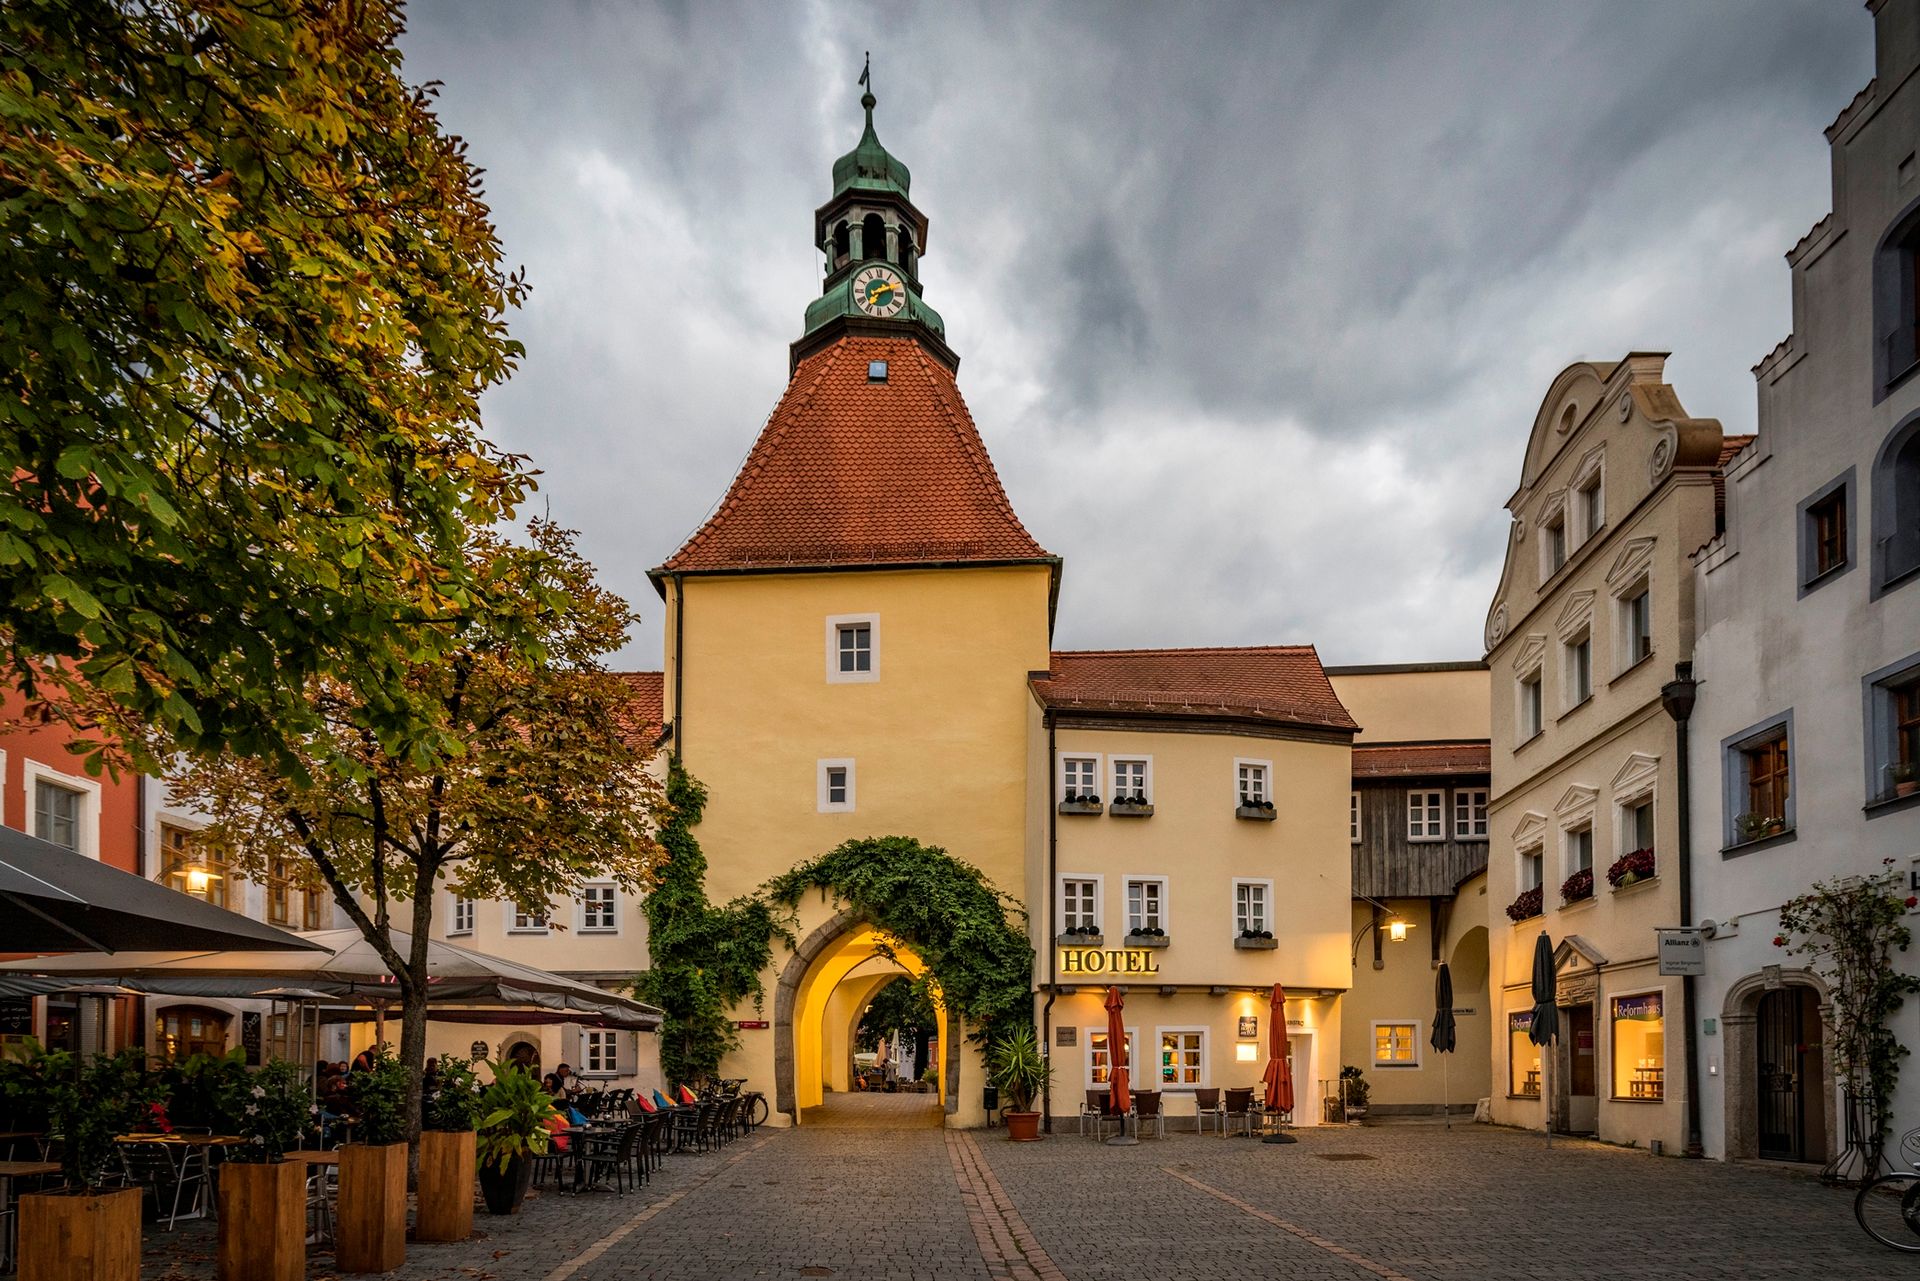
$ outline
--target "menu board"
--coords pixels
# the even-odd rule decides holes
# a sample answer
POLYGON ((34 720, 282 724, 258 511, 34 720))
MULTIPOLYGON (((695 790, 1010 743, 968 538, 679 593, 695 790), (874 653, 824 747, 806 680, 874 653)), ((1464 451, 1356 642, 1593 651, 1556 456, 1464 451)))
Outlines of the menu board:
POLYGON ((242 1012, 241 1017, 241 1041, 245 1056, 245 1063, 249 1066, 259 1066, 262 1061, 262 1041, 263 1037, 262 1016, 259 1012, 242 1012))
POLYGON ((33 1035, 33 1025, 32 998, 28 997, 0 998, 0 1036, 23 1037, 33 1035))

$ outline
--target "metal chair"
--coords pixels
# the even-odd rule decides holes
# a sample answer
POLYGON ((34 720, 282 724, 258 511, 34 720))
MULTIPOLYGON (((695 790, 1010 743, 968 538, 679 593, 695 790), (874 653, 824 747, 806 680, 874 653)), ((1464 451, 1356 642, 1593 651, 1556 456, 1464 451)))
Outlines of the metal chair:
POLYGON ((1216 1087, 1195 1089, 1192 1093, 1196 1108, 1196 1133, 1204 1135, 1206 1122, 1210 1119, 1214 1122, 1216 1132, 1222 1132, 1223 1119, 1220 1109, 1221 1090, 1216 1087))
POLYGON ((118 1145, 122 1171, 127 1186, 140 1188, 152 1198, 156 1220, 165 1216, 168 1231, 172 1231, 180 1217, 197 1218, 205 1215, 208 1178, 205 1148, 164 1143, 126 1143, 118 1145), (181 1203, 190 1190, 192 1194, 188 1209, 183 1215, 181 1203))
POLYGON ((582 1190, 593 1187, 607 1177, 612 1178, 616 1195, 623 1195, 628 1180, 639 1182, 634 1167, 634 1152, 640 1126, 624 1126, 615 1134, 582 1136, 584 1146, 578 1157, 582 1167, 582 1190))
POLYGON ((1134 1092, 1132 1098, 1136 1137, 1144 1137, 1148 1125, 1152 1124, 1157 1129, 1157 1137, 1165 1138, 1165 1114, 1162 1107, 1163 1095, 1160 1090, 1134 1092))
POLYGON ((1254 1091, 1251 1087, 1243 1088, 1228 1088, 1225 1092, 1223 1116, 1226 1125, 1251 1137, 1251 1116, 1254 1091))

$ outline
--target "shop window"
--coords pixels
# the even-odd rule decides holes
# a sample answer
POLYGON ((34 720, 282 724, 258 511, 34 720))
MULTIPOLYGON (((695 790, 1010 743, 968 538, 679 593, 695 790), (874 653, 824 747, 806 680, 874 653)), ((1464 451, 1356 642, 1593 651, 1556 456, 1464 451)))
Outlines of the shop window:
POLYGON ((1166 927, 1164 909, 1166 882, 1161 878, 1129 880, 1126 884, 1127 900, 1127 929, 1129 934, 1139 934, 1150 931, 1163 931, 1166 927))
POLYGON ((1730 847, 1779 835, 1794 828, 1794 801, 1791 780, 1791 716, 1789 712, 1723 742, 1726 829, 1724 842, 1730 847))
POLYGON ((1865 683, 1867 699, 1866 720, 1869 743, 1869 772, 1867 792, 1869 803, 1920 794, 1920 653, 1867 676, 1865 683))
POLYGON ((1531 1010, 1513 1012, 1509 1014, 1508 1025, 1510 1076, 1509 1093, 1514 1096, 1538 1098, 1541 1093, 1541 1048, 1530 1041, 1531 1010))
MULTIPOLYGON (((1086 1029, 1087 1060, 1088 1072, 1087 1083, 1089 1087, 1104 1087, 1111 1078, 1112 1066, 1107 1029, 1102 1027, 1086 1029)), ((1135 1052, 1137 1045, 1137 1029, 1130 1028, 1125 1031, 1125 1052, 1130 1071, 1130 1080, 1137 1084, 1139 1079, 1138 1062, 1135 1052)))
POLYGON ((1099 932, 1098 911, 1098 896, 1099 882, 1092 878, 1063 878, 1061 884, 1061 920, 1063 932, 1099 932))
POLYGON ((618 915, 618 890, 613 884, 590 884, 582 888, 580 900, 580 929, 582 933, 617 933, 619 928, 618 915))
POLYGON ((581 1058, 583 1075, 615 1076, 619 1074, 619 1033, 611 1030, 587 1030, 582 1033, 581 1058))
POLYGON ((215 906, 228 906, 227 867, 226 860, 214 851, 197 849, 190 829, 162 822, 160 829, 164 884, 176 891, 198 897, 215 906))
POLYGON ((1408 791, 1408 838, 1413 841, 1444 840, 1446 835, 1444 792, 1432 789, 1417 789, 1408 791))
POLYGON ((1663 1000, 1660 992, 1610 998, 1611 1040, 1613 1055, 1613 1097, 1620 1099, 1656 1101, 1664 1099, 1665 1046, 1663 1000))
POLYGON ((1458 840, 1487 840, 1489 835, 1488 816, 1488 791, 1484 789, 1456 789, 1454 793, 1454 837, 1458 840))
POLYGON ((1160 1078, 1162 1087, 1170 1089, 1188 1089, 1205 1086, 1206 1052, 1206 1030, 1197 1028, 1184 1029, 1160 1029, 1160 1078))
POLYGON ((1413 1022, 1374 1022, 1373 1026, 1373 1062, 1376 1067, 1420 1067, 1418 1044, 1418 1025, 1413 1022))
POLYGON ((1070 757, 1061 757, 1062 789, 1062 800, 1068 803, 1096 803, 1098 799, 1098 756, 1070 757))
POLYGON ((1853 469, 1846 472, 1799 503, 1798 556, 1800 595, 1806 593, 1849 568, 1852 564, 1853 494, 1853 469))
POLYGON ((1234 886, 1235 898, 1235 931, 1242 936, 1262 934, 1271 930, 1269 911, 1270 881, 1236 881, 1234 886))
POLYGON ((471 935, 475 927, 475 899, 456 895, 452 901, 448 934, 452 936, 471 935))

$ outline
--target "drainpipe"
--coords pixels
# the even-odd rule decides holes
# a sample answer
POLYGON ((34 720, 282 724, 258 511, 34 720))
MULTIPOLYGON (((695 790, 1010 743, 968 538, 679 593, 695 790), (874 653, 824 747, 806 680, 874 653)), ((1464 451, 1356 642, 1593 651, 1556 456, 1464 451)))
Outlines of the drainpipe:
POLYGON ((1047 864, 1044 900, 1042 945, 1047 954, 1048 994, 1043 1009, 1041 1052, 1049 1070, 1043 1079, 1042 1104, 1044 1132, 1050 1135, 1052 1131, 1051 1094, 1051 1012, 1057 996, 1057 950, 1052 946, 1053 924, 1052 912, 1057 848, 1057 803, 1058 774, 1056 762, 1056 731, 1054 713, 1049 708, 1043 714, 1047 730, 1048 811, 1047 864))
POLYGON ((675 572, 672 576, 675 608, 674 641, 674 712, 671 742, 671 750, 674 761, 684 764, 684 733, 683 677, 685 658, 684 641, 684 616, 686 611, 683 576, 675 572))
MULTIPOLYGON (((1676 724, 1675 744, 1678 761, 1676 792, 1680 923, 1685 928, 1693 925, 1691 873, 1691 826, 1689 720, 1698 693, 1690 661, 1675 663, 1675 679, 1661 687, 1662 705, 1676 724)), ((1687 1137, 1685 1155, 1694 1159, 1703 1156, 1698 1093, 1698 1017, 1695 1005, 1695 976, 1683 975, 1685 1088, 1684 1117, 1687 1137)))

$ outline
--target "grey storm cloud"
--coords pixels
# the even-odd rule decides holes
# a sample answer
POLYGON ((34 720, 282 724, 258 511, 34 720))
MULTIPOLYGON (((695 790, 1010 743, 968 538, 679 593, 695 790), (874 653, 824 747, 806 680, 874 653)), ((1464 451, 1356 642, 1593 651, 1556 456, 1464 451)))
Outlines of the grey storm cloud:
POLYGON ((1829 208, 1825 126, 1872 74, 1872 22, 1859 6, 1825 0, 1441 4, 593 4, 415 0, 403 46, 412 77, 443 82, 439 112, 483 168, 508 262, 526 267, 534 292, 512 327, 529 351, 516 377, 486 401, 489 434, 543 469, 543 503, 645 616, 622 662, 658 664, 661 610, 644 572, 667 557, 716 503, 786 382, 787 351, 820 278, 809 215, 827 195, 830 162, 858 139, 860 57, 872 50, 881 139, 914 170, 914 199, 933 221, 922 278, 963 360, 959 381, 1018 512, 1066 565, 1056 642, 1064 647, 1312 641, 1338 663, 1476 657, 1523 445, 1545 386, 1566 363, 1659 348, 1688 411, 1751 430, 1754 364, 1790 325, 1786 249, 1829 208))

